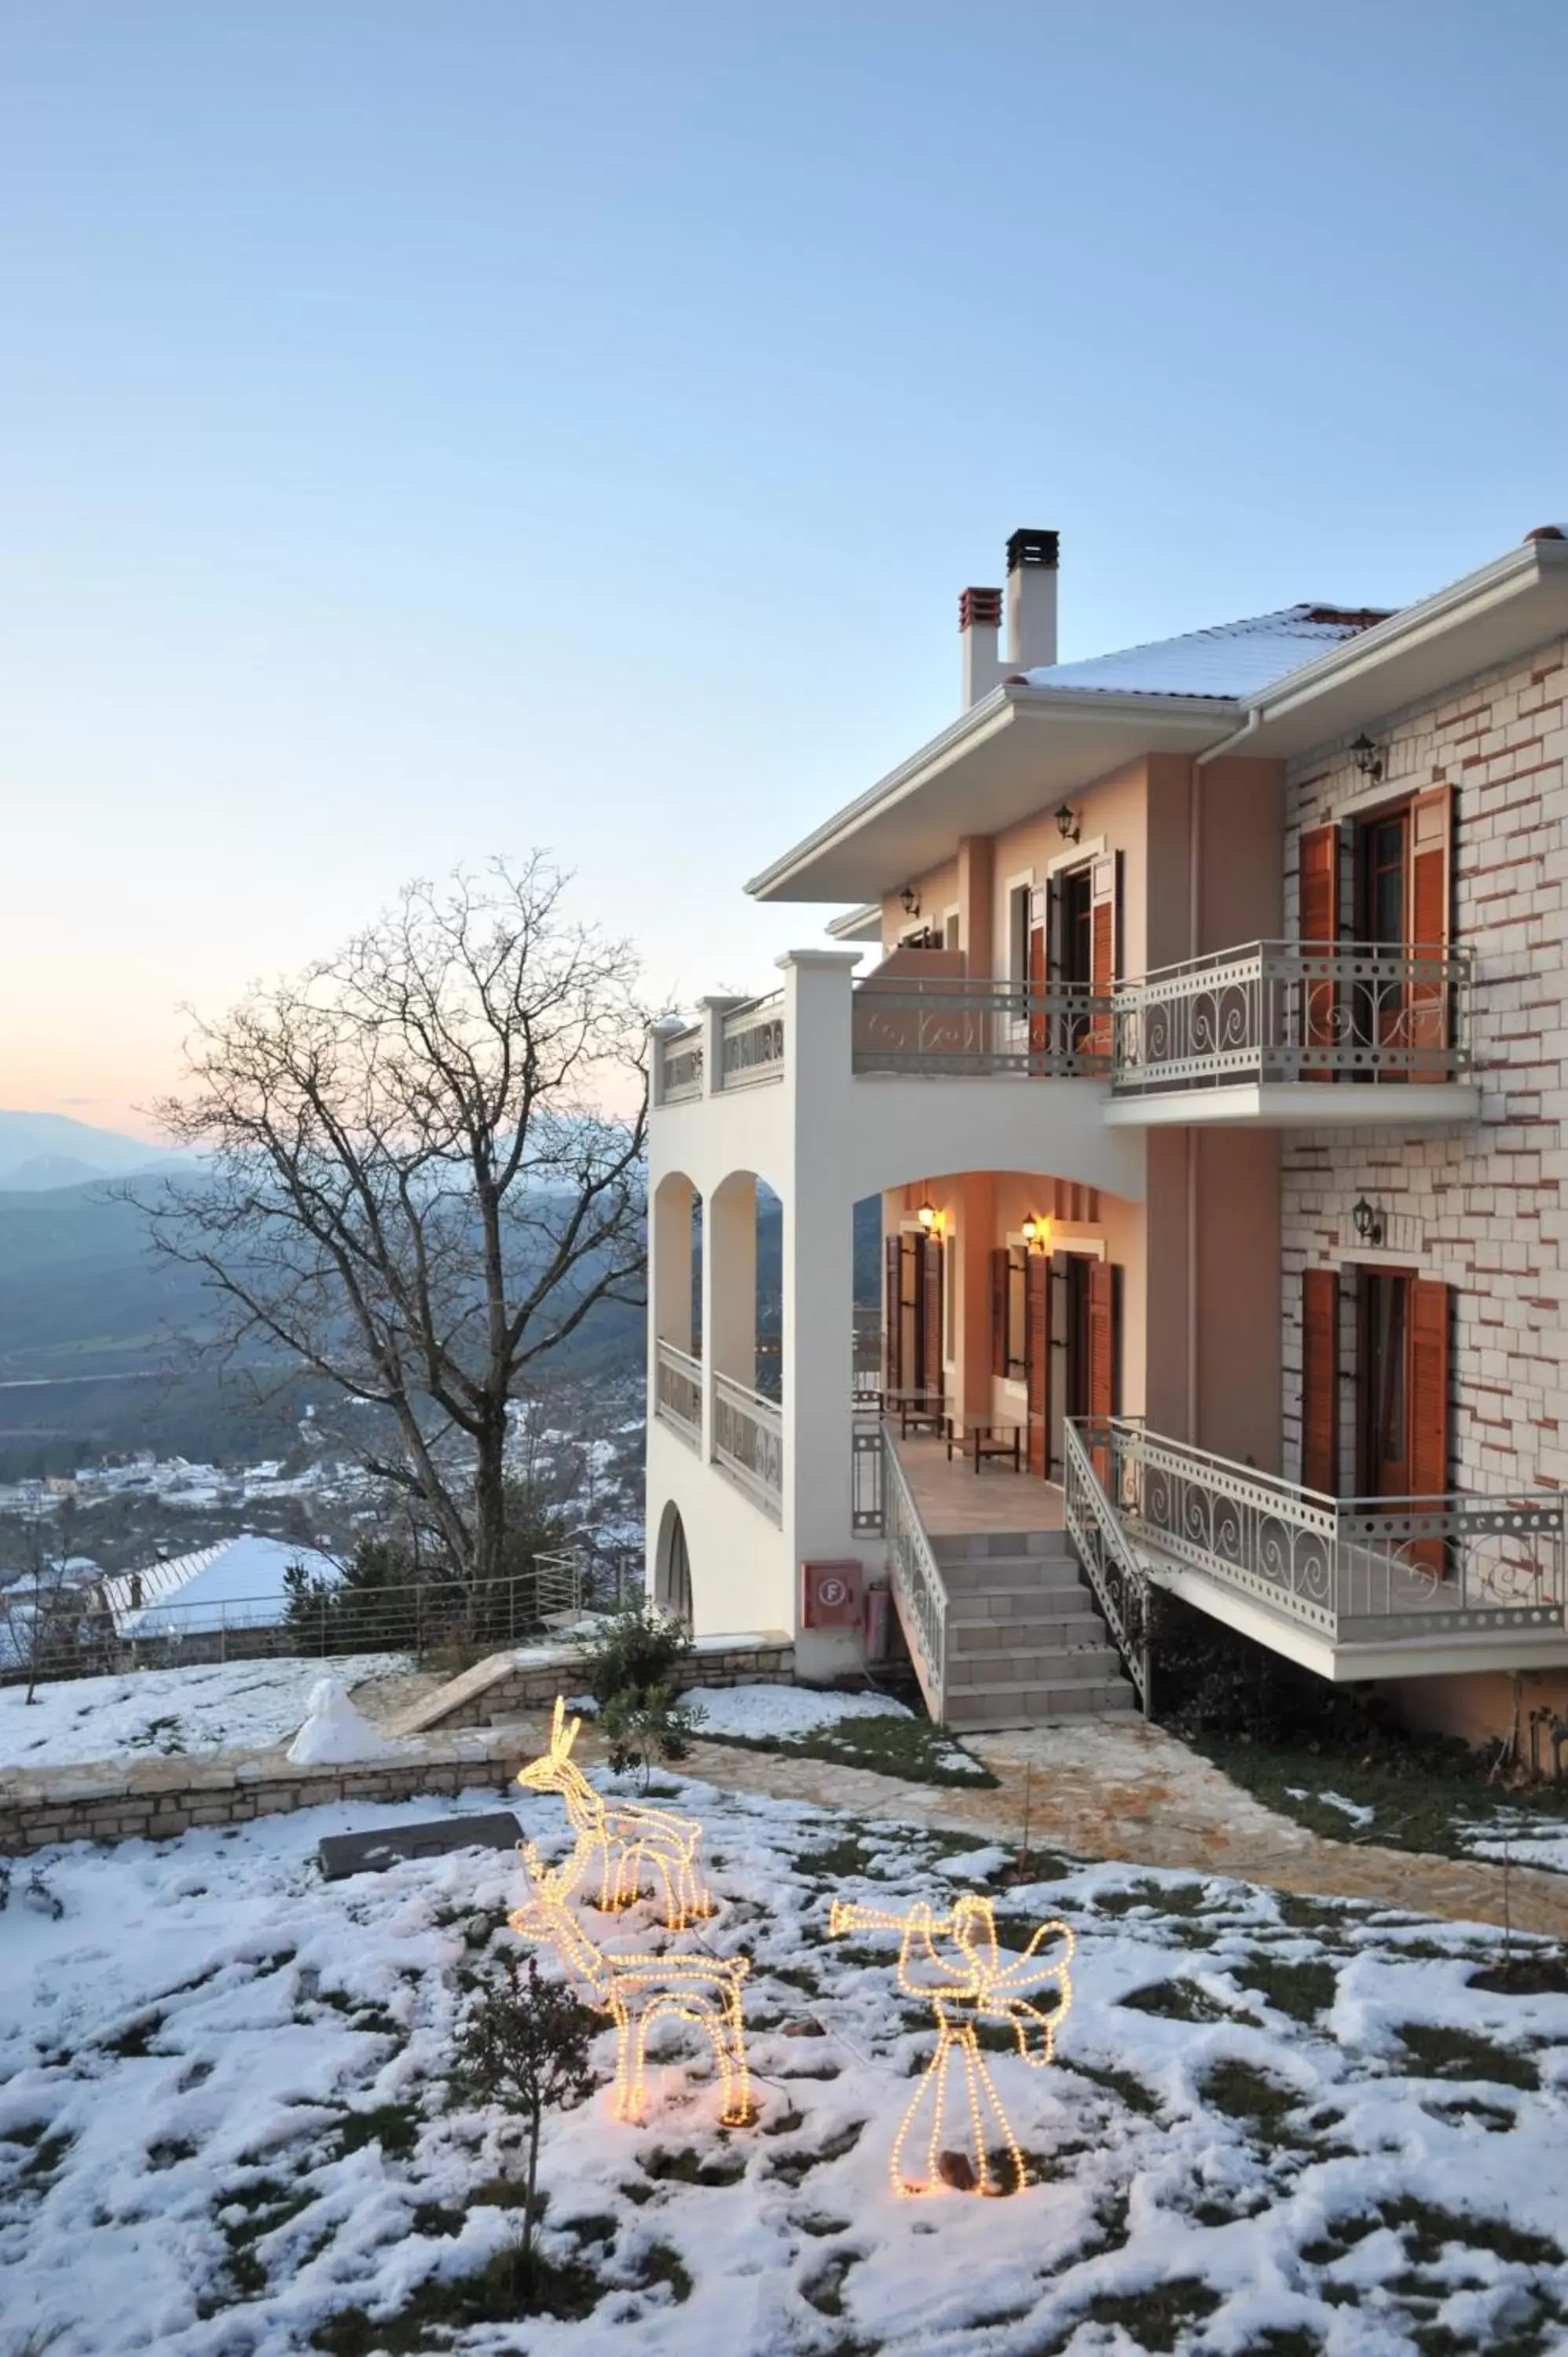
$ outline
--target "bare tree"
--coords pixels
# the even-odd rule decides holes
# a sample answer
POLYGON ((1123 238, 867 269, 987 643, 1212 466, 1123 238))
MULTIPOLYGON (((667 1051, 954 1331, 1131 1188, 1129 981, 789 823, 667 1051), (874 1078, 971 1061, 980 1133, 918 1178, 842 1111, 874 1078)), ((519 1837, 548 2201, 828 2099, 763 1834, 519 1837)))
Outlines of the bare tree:
POLYGON ((504 1551, 509 1404, 524 1371, 559 1347, 601 1303, 645 1299, 645 1024, 628 945, 567 918, 564 877, 537 855, 516 873, 497 862, 479 886, 459 874, 442 890, 420 882, 340 953, 247 999, 219 1022, 199 1024, 187 1046, 188 1089, 156 1109, 174 1139, 204 1157, 194 1176, 172 1178, 149 1206, 156 1248, 202 1273, 220 1307, 215 1348, 278 1390, 306 1371, 359 1410, 341 1420, 360 1461, 401 1494, 413 1521, 434 1530, 460 1574, 478 1582, 498 1576, 504 1551))

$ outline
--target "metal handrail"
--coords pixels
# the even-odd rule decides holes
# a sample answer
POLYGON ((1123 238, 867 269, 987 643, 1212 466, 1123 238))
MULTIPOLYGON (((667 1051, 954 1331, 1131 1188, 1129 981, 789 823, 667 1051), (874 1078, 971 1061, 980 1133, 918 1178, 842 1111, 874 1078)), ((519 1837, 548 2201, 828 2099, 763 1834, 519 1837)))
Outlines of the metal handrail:
POLYGON ((1113 994, 1081 985, 960 977, 872 977, 855 985, 852 1011, 852 1065, 855 1073, 884 1073, 1094 1077, 1110 1072, 1112 1043, 1113 994))
POLYGON ((882 1499, 892 1590, 901 1608, 901 1620, 914 1648, 920 1682, 932 1717, 940 1722, 944 1717, 947 1651, 947 1588, 888 1426, 884 1424, 882 1499))
POLYGON ((1107 1469, 1104 1429, 1090 1419, 1068 1419, 1064 1425, 1064 1516, 1066 1527, 1146 1717, 1151 1708, 1151 1598, 1148 1574, 1125 1535, 1120 1517, 1100 1479, 1097 1462, 1107 1469))

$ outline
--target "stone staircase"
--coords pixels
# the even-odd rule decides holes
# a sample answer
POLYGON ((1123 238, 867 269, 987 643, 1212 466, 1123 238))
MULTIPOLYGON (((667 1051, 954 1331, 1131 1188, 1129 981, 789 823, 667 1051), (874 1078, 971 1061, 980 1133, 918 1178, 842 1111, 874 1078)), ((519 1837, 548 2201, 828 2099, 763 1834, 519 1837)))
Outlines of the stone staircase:
POLYGON ((1138 1706, 1063 1530, 930 1536, 947 1595, 945 1719, 955 1733, 1028 1727, 1071 1717, 1133 1713, 1138 1706))

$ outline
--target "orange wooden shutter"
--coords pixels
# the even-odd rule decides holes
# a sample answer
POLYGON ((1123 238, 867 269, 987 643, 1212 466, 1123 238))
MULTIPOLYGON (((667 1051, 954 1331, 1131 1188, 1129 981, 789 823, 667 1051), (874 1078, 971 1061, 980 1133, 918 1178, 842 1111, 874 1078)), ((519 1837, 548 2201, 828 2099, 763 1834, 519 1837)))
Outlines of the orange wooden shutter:
POLYGON ((921 1239, 920 1294, 921 1307, 921 1386, 929 1392, 940 1394, 944 1388, 942 1299, 943 1250, 940 1239, 929 1236, 921 1239))
POLYGON ((1029 1470, 1044 1478, 1047 1469, 1050 1298, 1050 1260, 1044 1254, 1033 1254, 1028 1257, 1026 1300, 1026 1343, 1027 1419, 1027 1458, 1029 1470))
POLYGON ((991 1253, 991 1363, 993 1375, 1004 1378, 1008 1372, 1007 1342, 1010 1254, 1005 1248, 996 1248, 991 1253))
MULTIPOLYGON (((1117 857, 1113 853, 1094 859, 1090 871, 1090 982, 1095 999, 1108 998, 1115 983, 1117 918, 1117 857)), ((1087 1045, 1091 1054, 1108 1058, 1112 1049, 1112 1018, 1109 1009, 1097 1006, 1088 1031, 1087 1045)))
POLYGON ((886 1387, 894 1392, 902 1388, 901 1351, 900 1239, 896 1235, 886 1238, 885 1244, 885 1335, 884 1339, 886 1387))
POLYGON ((1105 1418, 1114 1414, 1115 1368, 1115 1297, 1117 1271, 1106 1262, 1091 1261, 1089 1265, 1089 1413, 1094 1418, 1105 1418))
MULTIPOLYGON (((1444 786, 1415 797, 1410 808, 1410 882, 1406 898, 1409 954, 1415 959, 1441 957, 1446 952, 1450 936, 1452 791, 1444 786)), ((1414 980, 1410 986, 1408 1010, 1413 1075, 1439 1078, 1445 1070, 1448 1038, 1448 993, 1441 977, 1414 980)))
MULTIPOLYGON (((1305 953, 1337 948, 1339 935, 1340 830, 1332 824, 1303 832, 1299 846, 1299 942, 1305 953)), ((1333 1043, 1337 1029, 1337 991, 1332 981, 1307 982, 1305 1009, 1305 1044, 1309 1047, 1333 1043)), ((1333 1077, 1326 1069, 1303 1071, 1304 1079, 1322 1081, 1333 1077)))
MULTIPOLYGON (((1407 1398, 1411 1493, 1415 1498, 1436 1498, 1447 1493, 1449 1473, 1450 1321, 1449 1287, 1441 1282, 1415 1279, 1410 1285, 1407 1398)), ((1448 1549, 1444 1539, 1435 1536, 1413 1541, 1407 1549, 1411 1561, 1441 1577, 1447 1571, 1448 1549)))
POLYGON ((1313 1267, 1305 1272, 1303 1282, 1302 1479, 1304 1487, 1331 1495, 1337 1495, 1339 1281, 1336 1270, 1313 1267))

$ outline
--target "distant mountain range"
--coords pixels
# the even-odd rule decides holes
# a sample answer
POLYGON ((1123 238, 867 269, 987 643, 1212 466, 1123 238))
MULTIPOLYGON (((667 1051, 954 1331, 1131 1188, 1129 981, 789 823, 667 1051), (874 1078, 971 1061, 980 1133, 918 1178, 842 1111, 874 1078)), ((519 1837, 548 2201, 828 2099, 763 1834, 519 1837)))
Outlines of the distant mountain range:
POLYGON ((149 1143, 55 1114, 0 1110, 0 1190, 38 1193, 169 1167, 176 1158, 149 1143))

